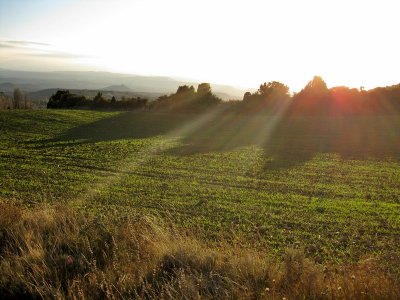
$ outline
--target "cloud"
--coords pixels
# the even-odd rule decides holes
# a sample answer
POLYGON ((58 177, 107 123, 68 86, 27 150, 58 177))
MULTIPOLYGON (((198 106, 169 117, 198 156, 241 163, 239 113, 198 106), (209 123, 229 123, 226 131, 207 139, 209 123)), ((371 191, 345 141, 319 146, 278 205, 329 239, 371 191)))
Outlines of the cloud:
POLYGON ((0 48, 17 48, 13 45, 11 45, 5 42, 0 42, 0 48))
POLYGON ((51 49, 51 44, 29 41, 13 41, 7 40, 9 41, 0 41, 0 48, 7 49, 13 49, 13 52, 20 53, 17 55, 22 55, 26 57, 37 58, 43 58, 64 59, 70 59, 89 58, 89 56, 80 55, 78 54, 60 51, 55 50, 51 49))
POLYGON ((34 53, 30 53, 29 56, 37 57, 50 58, 71 59, 86 58, 89 56, 87 56, 77 54, 64 52, 50 51, 45 51, 47 52, 34 53))
POLYGON ((46 47, 51 46, 50 44, 38 42, 26 41, 0 41, 0 48, 29 48, 33 46, 44 46, 46 47))
POLYGON ((50 46, 50 44, 46 43, 39 42, 25 41, 6 41, 6 43, 8 43, 12 45, 19 46, 29 46, 33 45, 40 46, 50 46))

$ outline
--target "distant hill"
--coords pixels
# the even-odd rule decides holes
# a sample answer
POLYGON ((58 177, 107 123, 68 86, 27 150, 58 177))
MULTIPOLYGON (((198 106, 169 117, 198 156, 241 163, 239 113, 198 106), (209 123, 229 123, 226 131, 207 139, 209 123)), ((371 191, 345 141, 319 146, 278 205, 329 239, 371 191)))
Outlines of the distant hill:
POLYGON ((12 91, 15 87, 15 85, 9 82, 3 82, 5 83, 0 83, 0 90, 4 92, 12 91))
POLYGON ((129 88, 126 85, 122 84, 120 85, 112 85, 104 88, 101 90, 107 91, 111 91, 126 92, 130 92, 133 90, 129 88))
MULTIPOLYGON (((47 93, 42 90, 63 88, 61 89, 92 90, 108 90, 118 92, 130 92, 155 95, 169 94, 175 92, 179 86, 184 84, 197 86, 198 82, 177 80, 168 77, 152 76, 145 76, 104 72, 80 72, 76 71, 68 72, 39 72, 17 71, 0 69, 0 91, 10 94, 16 85, 22 90, 29 93, 41 91, 41 93, 47 93)), ((225 100, 230 99, 242 99, 243 95, 246 90, 242 90, 231 86, 211 84, 214 92, 225 100)))
POLYGON ((18 87, 19 88, 22 90, 27 91, 34 90, 35 87, 30 84, 24 83, 19 84, 8 82, 1 82, 0 80, 0 92, 4 92, 5 94, 9 94, 13 93, 14 89, 18 87))

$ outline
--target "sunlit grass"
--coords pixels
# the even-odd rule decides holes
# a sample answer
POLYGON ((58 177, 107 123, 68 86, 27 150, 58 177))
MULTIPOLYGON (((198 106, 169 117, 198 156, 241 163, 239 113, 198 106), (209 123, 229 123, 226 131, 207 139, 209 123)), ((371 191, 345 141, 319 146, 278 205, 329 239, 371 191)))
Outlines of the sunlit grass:
POLYGON ((396 299, 399 284, 387 275, 377 260, 365 259, 354 265, 348 264, 340 266, 316 264, 312 259, 307 259, 301 249, 286 249, 281 260, 270 258, 267 251, 256 251, 232 245, 227 241, 221 238, 218 245, 208 245, 197 238, 195 232, 181 232, 171 221, 156 219, 132 209, 118 212, 109 211, 104 216, 86 214, 75 211, 64 205, 41 205, 28 209, 12 203, 0 201, 0 292, 2 298, 56 298, 159 299, 196 298, 209 299, 284 299, 318 298, 329 299, 396 299))
POLYGON ((307 131, 315 124, 341 124, 334 120, 311 118, 284 120, 261 115, 252 117, 229 114, 222 111, 213 111, 206 115, 138 113, 108 113, 84 111, 16 111, 1 113, 0 170, 1 179, 0 197, 30 205, 43 202, 58 203, 62 202, 101 215, 111 211, 122 212, 132 208, 173 221, 180 228, 189 230, 208 243, 212 243, 223 238, 238 247, 268 251, 272 255, 280 257, 289 246, 303 248, 307 256, 320 263, 333 262, 355 262, 366 257, 378 257, 393 273, 400 256, 397 238, 400 232, 400 168, 397 157, 387 150, 395 150, 396 133, 400 129, 398 117, 353 117, 352 122, 371 129, 366 133, 383 132, 382 139, 373 135, 376 146, 381 144, 382 153, 362 148, 363 143, 351 137, 357 134, 356 125, 348 128, 348 148, 327 138, 327 132, 307 131))

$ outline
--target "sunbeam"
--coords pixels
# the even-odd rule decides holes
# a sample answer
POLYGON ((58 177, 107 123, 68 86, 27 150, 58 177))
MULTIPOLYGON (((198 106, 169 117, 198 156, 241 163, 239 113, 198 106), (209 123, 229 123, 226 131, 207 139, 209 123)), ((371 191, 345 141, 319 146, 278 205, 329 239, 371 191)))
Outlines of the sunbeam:
POLYGON ((81 192, 80 195, 71 201, 71 205, 78 207, 85 206, 102 190, 104 190, 118 183, 125 176, 139 167, 145 164, 155 157, 179 145, 182 139, 216 119, 223 114, 226 109, 227 108, 219 107, 198 116, 193 115, 193 120, 186 123, 179 127, 168 132, 162 136, 154 138, 150 141, 150 145, 144 147, 138 152, 131 153, 122 160, 117 162, 110 171, 108 176, 104 176, 99 179, 93 184, 87 187, 85 191, 81 192))

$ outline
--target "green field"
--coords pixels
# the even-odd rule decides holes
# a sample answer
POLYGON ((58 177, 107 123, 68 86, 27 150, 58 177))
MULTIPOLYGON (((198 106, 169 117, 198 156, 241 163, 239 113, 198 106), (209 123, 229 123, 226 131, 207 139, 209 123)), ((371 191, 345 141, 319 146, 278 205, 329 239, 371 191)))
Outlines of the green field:
POLYGON ((258 250, 278 256, 290 247, 304 249, 306 255, 318 262, 354 262, 364 258, 377 257, 396 272, 395 264, 400 262, 400 165, 399 161, 400 117, 390 116, 373 117, 365 116, 342 118, 314 117, 280 118, 269 116, 237 116, 216 111, 202 116, 186 114, 166 114, 146 112, 116 112, 29 110, 0 112, 0 197, 29 205, 45 202, 54 203, 65 202, 74 207, 101 215, 111 213, 128 214, 133 210, 153 214, 172 221, 180 228, 197 232, 199 237, 210 243, 216 243, 221 240, 242 247, 258 250))

